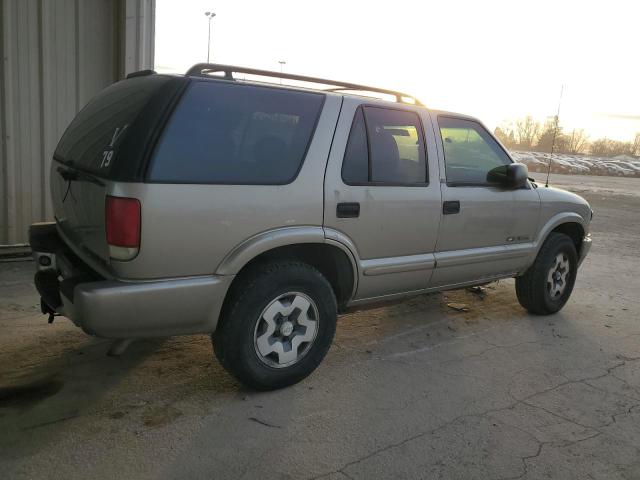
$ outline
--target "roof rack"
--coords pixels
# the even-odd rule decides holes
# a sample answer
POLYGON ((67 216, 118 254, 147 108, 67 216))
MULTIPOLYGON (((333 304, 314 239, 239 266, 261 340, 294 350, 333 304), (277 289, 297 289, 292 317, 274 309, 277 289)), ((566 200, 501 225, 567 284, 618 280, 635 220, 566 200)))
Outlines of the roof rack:
POLYGON ((211 73, 223 72, 226 80, 234 80, 233 73, 241 73, 260 76, 278 78, 299 81, 334 86, 324 91, 338 92, 343 91, 351 91, 374 92, 394 96, 397 102, 417 105, 422 106, 422 103, 412 95, 397 91, 362 85, 346 82, 280 72, 218 64, 204 63, 198 63, 191 67, 186 73, 187 76, 206 76, 211 73), (410 98, 413 102, 405 101, 410 98))

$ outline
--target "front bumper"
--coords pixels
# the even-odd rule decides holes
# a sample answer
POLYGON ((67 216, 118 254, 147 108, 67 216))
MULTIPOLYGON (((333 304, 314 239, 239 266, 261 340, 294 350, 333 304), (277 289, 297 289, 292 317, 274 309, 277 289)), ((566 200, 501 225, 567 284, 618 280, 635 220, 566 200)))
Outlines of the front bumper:
POLYGON ((592 240, 591 235, 589 232, 583 239, 580 250, 579 255, 579 260, 578 265, 580 266, 588 254, 590 250, 592 245, 592 240))
POLYGON ((30 229, 30 241, 38 269, 35 279, 36 286, 42 298, 43 313, 57 313, 69 318, 89 334, 107 338, 130 338, 153 337, 198 333, 210 333, 215 330, 222 305, 233 276, 206 276, 148 281, 128 281, 103 278, 93 271, 73 253, 59 237, 54 223, 33 224, 30 229))

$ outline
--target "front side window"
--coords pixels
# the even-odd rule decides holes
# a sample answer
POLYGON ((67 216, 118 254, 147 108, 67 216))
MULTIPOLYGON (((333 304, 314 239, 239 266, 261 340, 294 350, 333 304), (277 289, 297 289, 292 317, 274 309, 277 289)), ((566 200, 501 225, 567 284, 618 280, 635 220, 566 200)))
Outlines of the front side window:
POLYGON ((482 126, 477 122, 451 117, 439 116, 438 120, 444 151, 447 184, 454 186, 475 185, 487 185, 487 173, 494 168, 511 163, 510 159, 500 146, 482 126))
POLYGON ((414 112, 385 108, 367 106, 358 108, 352 126, 343 162, 342 177, 347 184, 400 185, 425 184, 427 180, 425 145, 419 118, 414 112))
POLYGON ((254 184, 285 184, 291 182, 300 168, 323 104, 324 95, 275 88, 202 81, 193 84, 185 94, 169 122, 156 150, 150 174, 151 180, 156 182, 254 184))

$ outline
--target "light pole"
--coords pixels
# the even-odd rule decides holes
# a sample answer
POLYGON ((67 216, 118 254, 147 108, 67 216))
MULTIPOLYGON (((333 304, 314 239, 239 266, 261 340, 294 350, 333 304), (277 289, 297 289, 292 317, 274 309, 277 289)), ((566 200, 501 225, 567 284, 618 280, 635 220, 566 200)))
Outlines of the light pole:
MULTIPOLYGON (((286 61, 281 60, 277 62, 280 64, 280 72, 282 75, 283 71, 283 67, 286 63, 286 61)), ((282 78, 280 78, 280 84, 282 84, 282 78)))
POLYGON ((217 15, 213 12, 208 11, 204 13, 208 18, 208 35, 207 56, 207 63, 211 62, 210 61, 210 48, 211 28, 211 20, 217 15))

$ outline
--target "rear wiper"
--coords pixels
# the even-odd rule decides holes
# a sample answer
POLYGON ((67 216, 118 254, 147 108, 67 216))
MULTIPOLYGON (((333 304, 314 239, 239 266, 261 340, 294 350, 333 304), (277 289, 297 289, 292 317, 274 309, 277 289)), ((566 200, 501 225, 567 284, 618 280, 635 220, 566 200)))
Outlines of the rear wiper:
POLYGON ((103 186, 106 184, 95 176, 88 173, 76 170, 72 170, 59 166, 57 169, 57 171, 64 180, 68 182, 77 181, 81 179, 95 184, 99 186, 103 186))
POLYGON ((57 171, 64 180, 69 182, 78 180, 78 172, 67 169, 60 166, 58 168, 57 166, 57 171))
POLYGON ((54 154, 53 157, 53 159, 63 164, 68 166, 73 167, 75 163, 73 159, 66 160, 59 156, 54 154))

